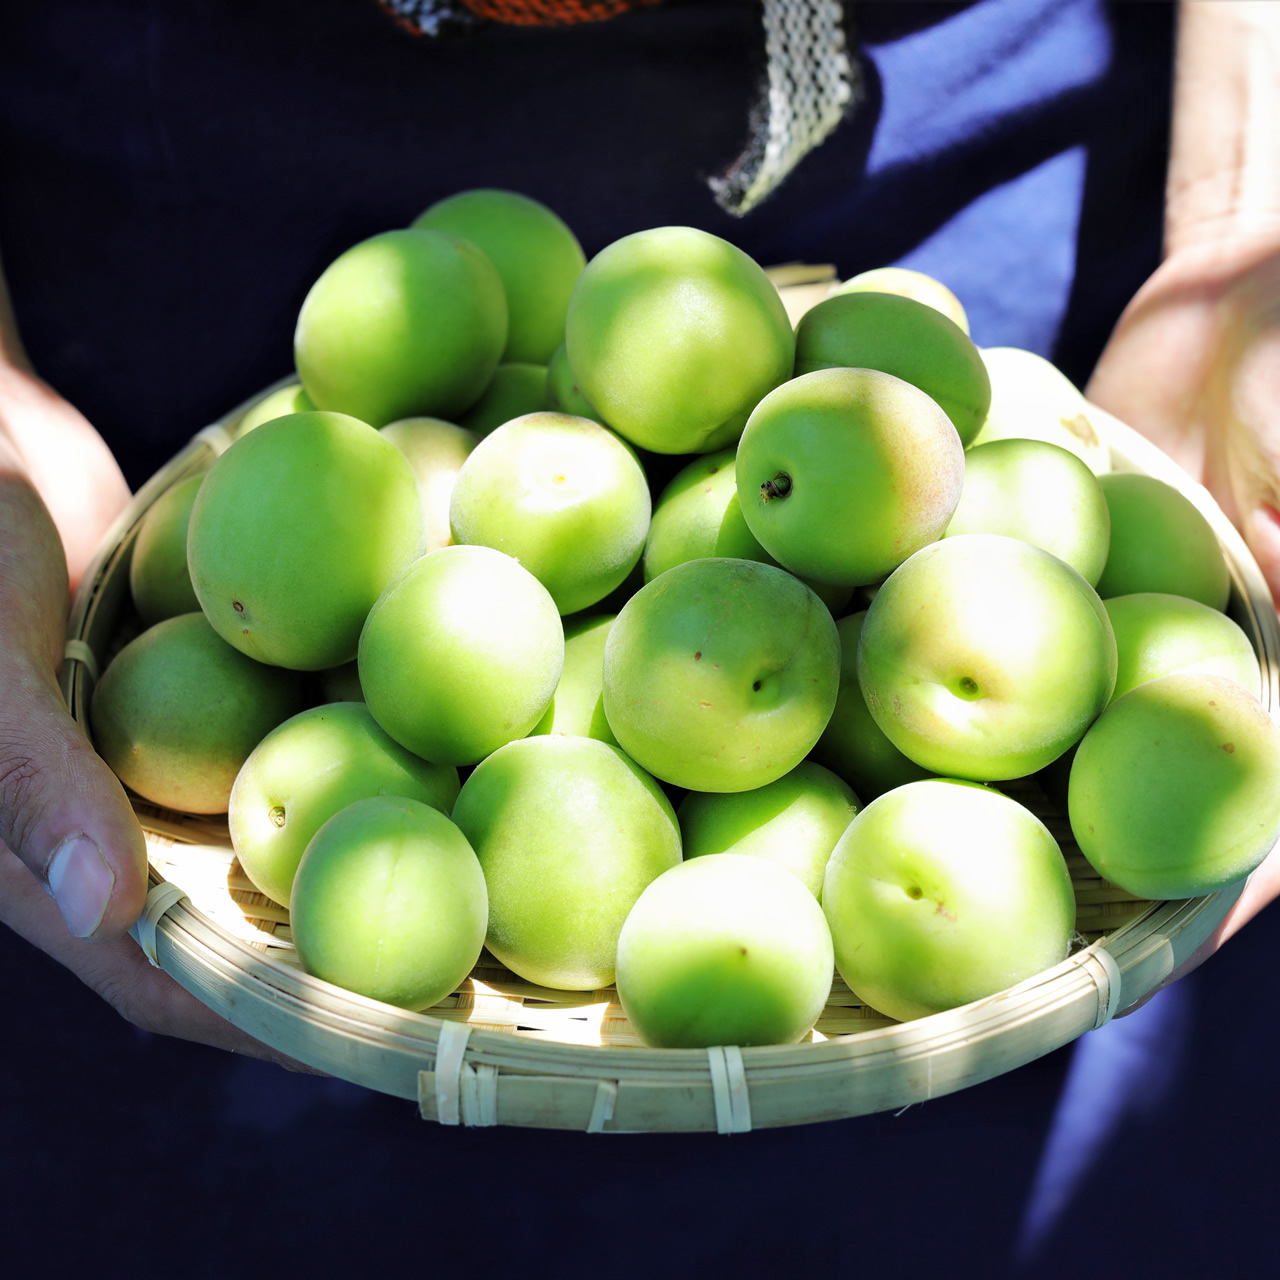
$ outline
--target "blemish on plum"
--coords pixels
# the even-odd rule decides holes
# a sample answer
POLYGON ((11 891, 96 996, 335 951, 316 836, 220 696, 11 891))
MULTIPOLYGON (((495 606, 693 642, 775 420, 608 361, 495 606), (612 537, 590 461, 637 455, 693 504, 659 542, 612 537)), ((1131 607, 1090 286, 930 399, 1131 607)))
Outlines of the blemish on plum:
POLYGON ((1221 749, 1228 754, 1233 754, 1235 749, 1233 742, 1229 742, 1222 744, 1221 749))
POLYGON ((233 600, 232 605, 233 610, 240 614, 243 614, 245 610, 243 603, 237 600, 233 600))
POLYGON ((694 661, 700 661, 702 657, 702 651, 696 651, 694 655, 694 661))
POLYGON ((281 828, 285 825, 286 817, 284 806, 276 805, 270 809, 268 816, 273 826, 281 828))
POLYGON ((908 897, 914 900, 919 900, 923 895, 923 891, 918 885, 912 885, 905 890, 908 897))

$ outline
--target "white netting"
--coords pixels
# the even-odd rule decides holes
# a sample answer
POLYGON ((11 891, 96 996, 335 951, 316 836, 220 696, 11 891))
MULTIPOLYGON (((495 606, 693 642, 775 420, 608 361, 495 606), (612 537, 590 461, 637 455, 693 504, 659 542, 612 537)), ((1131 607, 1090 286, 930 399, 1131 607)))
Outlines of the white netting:
POLYGON ((763 0, 763 19, 768 73, 750 122, 751 134, 744 152, 724 174, 710 182, 718 203, 729 212, 744 215, 773 192, 809 152, 825 140, 839 123, 856 98, 855 75, 846 40, 843 10, 839 0, 763 0))

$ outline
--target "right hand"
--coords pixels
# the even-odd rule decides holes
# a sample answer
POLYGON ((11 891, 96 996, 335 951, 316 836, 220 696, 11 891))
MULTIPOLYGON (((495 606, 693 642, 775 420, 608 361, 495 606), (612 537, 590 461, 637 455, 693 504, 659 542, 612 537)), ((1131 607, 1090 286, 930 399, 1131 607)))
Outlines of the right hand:
POLYGON ((123 788, 68 713, 59 685, 70 590, 86 567, 105 532, 129 499, 128 487, 112 455, 85 418, 29 372, 11 366, 0 370, 0 920, 74 972, 136 1026, 299 1067, 208 1009, 149 961, 127 932, 143 908, 147 887, 147 857, 143 835, 123 788))

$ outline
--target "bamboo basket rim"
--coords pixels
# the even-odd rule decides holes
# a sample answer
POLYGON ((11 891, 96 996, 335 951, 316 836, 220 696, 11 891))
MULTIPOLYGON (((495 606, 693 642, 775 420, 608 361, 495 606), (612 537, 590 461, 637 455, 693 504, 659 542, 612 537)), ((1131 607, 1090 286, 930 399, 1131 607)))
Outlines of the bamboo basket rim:
MULTIPOLYGON (((671 1050, 526 1038, 443 1016, 402 1011, 315 978, 221 924, 159 873, 152 858, 148 907, 134 932, 153 961, 214 1010, 273 1047, 312 1067, 379 1091, 415 1100, 424 1119, 466 1125, 506 1124, 619 1132, 720 1131, 810 1123, 900 1108, 993 1078, 1061 1047, 1148 996, 1214 932, 1243 890, 1244 881, 1202 898, 1153 903, 1053 967, 1005 991, 945 1012, 796 1045, 671 1050)), ((125 595, 119 566, 146 511, 172 485, 207 468, 232 441, 230 428, 249 405, 294 379, 286 376, 202 431, 143 486, 109 531, 72 604, 61 683, 68 708, 87 734, 87 701, 96 675, 97 652, 89 637, 125 595)), ((1260 658, 1263 704, 1275 719, 1280 698, 1280 625, 1261 571, 1239 535, 1204 488, 1137 432, 1091 405, 1119 469, 1144 471, 1178 487, 1207 516, 1227 556, 1240 621, 1260 658)), ((136 804, 149 844, 176 834, 136 804)))

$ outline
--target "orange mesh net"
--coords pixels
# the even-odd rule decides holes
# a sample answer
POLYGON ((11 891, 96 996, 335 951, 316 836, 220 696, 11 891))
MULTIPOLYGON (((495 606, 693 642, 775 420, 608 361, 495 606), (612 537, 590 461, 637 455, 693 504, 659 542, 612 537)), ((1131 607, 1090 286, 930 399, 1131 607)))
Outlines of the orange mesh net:
POLYGON ((465 7, 478 17, 494 22, 512 25, 564 25, 605 20, 631 9, 656 4, 660 0, 461 0, 465 7))

